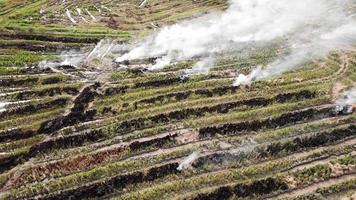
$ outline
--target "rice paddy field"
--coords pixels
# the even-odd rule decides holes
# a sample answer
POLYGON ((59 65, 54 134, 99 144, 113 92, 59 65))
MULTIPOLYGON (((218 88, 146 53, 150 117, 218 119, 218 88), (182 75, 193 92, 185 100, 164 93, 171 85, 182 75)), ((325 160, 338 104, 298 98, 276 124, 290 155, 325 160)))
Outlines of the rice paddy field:
POLYGON ((0 199, 111 199, 122 200, 185 199, 194 200, 217 199, 356 199, 356 113, 353 107, 335 111, 335 102, 348 89, 355 87, 356 75, 356 52, 352 49, 332 52, 324 58, 316 59, 273 79, 257 81, 247 86, 233 86, 234 79, 240 73, 248 73, 256 66, 271 62, 281 53, 279 42, 256 49, 247 55, 221 55, 211 70, 206 73, 182 77, 182 70, 190 69, 196 61, 190 60, 170 65, 160 70, 148 71, 142 70, 148 60, 128 63, 129 67, 123 68, 113 62, 115 55, 108 54, 104 59, 111 64, 95 59, 77 66, 50 63, 60 60, 64 53, 90 52, 101 41, 109 41, 115 45, 141 38, 165 26, 213 12, 220 12, 228 8, 228 1, 224 0, 114 0, 98 1, 94 0, 0 0, 0 199))

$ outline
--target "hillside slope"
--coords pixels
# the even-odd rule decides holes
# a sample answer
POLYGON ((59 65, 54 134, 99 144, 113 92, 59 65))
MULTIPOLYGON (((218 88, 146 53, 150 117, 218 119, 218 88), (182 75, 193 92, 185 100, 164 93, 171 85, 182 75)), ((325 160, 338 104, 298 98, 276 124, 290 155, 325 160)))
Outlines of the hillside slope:
POLYGON ((332 52, 327 57, 309 62, 298 68, 270 80, 257 81, 248 86, 233 86, 234 78, 241 73, 249 73, 255 66, 267 64, 279 56, 282 45, 277 42, 266 47, 256 48, 247 55, 235 54, 220 55, 213 68, 208 72, 182 77, 182 71, 189 70, 198 61, 194 59, 179 62, 155 71, 147 71, 144 67, 155 61, 155 58, 127 62, 125 68, 113 61, 119 53, 127 50, 118 48, 122 43, 134 41, 158 30, 165 25, 196 17, 211 12, 220 12, 227 8, 228 2, 224 0, 149 0, 144 3, 138 0, 77 1, 73 0, 0 0, 0 199, 178 199, 350 199, 356 189, 356 114, 352 105, 336 106, 335 101, 344 98, 344 92, 356 86, 356 53, 353 49, 332 52))

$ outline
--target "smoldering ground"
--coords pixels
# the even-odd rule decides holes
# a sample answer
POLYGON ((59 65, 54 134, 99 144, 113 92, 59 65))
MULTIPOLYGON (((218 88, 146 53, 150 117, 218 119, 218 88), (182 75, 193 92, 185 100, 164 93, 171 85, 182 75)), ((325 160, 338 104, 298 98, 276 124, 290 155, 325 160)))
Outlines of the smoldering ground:
POLYGON ((352 88, 352 89, 345 91, 342 96, 337 99, 335 103, 336 105, 334 110, 336 114, 341 112, 347 114, 348 114, 352 113, 354 108, 356 104, 356 88, 352 88))
MULTIPOLYGON (((44 68, 48 67, 53 71, 57 73, 65 73, 63 70, 57 68, 64 67, 69 68, 90 70, 90 68, 94 68, 97 70, 104 70, 108 68, 110 69, 114 66, 113 59, 113 53, 112 51, 114 46, 117 45, 117 41, 112 39, 103 39, 95 45, 95 47, 87 49, 64 51, 59 54, 55 60, 49 61, 45 60, 40 62, 38 65, 40 68, 44 68)), ((69 77, 73 75, 66 73, 69 77)))

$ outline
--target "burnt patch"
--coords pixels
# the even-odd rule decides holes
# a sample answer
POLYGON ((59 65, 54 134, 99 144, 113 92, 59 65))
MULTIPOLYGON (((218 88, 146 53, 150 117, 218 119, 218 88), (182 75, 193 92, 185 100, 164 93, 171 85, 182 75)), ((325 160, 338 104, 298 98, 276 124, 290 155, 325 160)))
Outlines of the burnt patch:
POLYGON ((104 95, 107 96, 111 96, 125 94, 127 91, 129 87, 127 86, 124 86, 120 87, 110 87, 105 89, 104 95))
MULTIPOLYGON (((152 124, 164 123, 168 123, 174 121, 186 119, 194 116, 196 117, 200 117, 204 116, 209 113, 227 113, 236 108, 240 106, 247 106, 251 107, 264 106, 271 104, 279 99, 279 97, 274 97, 270 99, 262 98, 256 98, 239 101, 224 103, 213 106, 200 107, 196 108, 189 108, 160 114, 146 118, 139 118, 126 121, 122 122, 116 127, 116 131, 127 131, 140 129, 152 124)), ((298 121, 298 118, 304 118, 314 114, 313 113, 303 112, 300 114, 288 113, 283 115, 279 118, 262 121, 243 122, 239 124, 229 124, 221 126, 201 128, 199 132, 202 136, 206 135, 210 135, 218 133, 225 133, 232 132, 232 133, 245 130, 258 130, 265 126, 273 126, 275 127, 282 124, 288 124, 289 122, 298 121), (287 119, 290 121, 283 121, 287 119)), ((288 95, 288 98, 295 98, 296 95, 299 95, 299 91, 295 93, 290 93, 294 95, 288 95)), ((302 119, 299 119, 300 122, 302 119)))
POLYGON ((14 79, 12 78, 8 79, 4 79, 0 80, 0 86, 3 87, 18 87, 32 85, 38 82, 39 80, 39 78, 37 77, 28 77, 30 78, 20 79, 14 79))
POLYGON ((52 120, 48 120, 48 121, 42 123, 38 131, 40 133, 50 134, 65 127, 73 125, 82 122, 93 120, 93 119, 96 114, 96 110, 92 110, 86 111, 87 108, 90 102, 94 100, 94 99, 97 94, 96 89, 101 85, 97 83, 84 88, 82 91, 76 98, 74 101, 74 104, 70 111, 70 113, 64 116, 60 116, 52 120))
POLYGON ((90 132, 82 134, 70 135, 68 136, 58 137, 38 143, 31 147, 27 156, 28 157, 30 158, 40 153, 43 153, 48 151, 52 149, 67 148, 81 146, 86 143, 89 142, 94 142, 99 140, 105 137, 105 135, 100 131, 90 131, 90 132))
POLYGON ((288 184, 284 181, 269 177, 269 178, 258 180, 248 184, 238 184, 234 186, 233 190, 235 195, 238 197, 258 196, 272 193, 272 192, 280 190, 284 190, 284 191, 288 189, 288 184))
POLYGON ((97 38, 73 37, 64 37, 47 35, 43 35, 27 34, 22 34, 16 33, 18 34, 12 34, 2 33, 1 35, 0 33, 0 38, 17 39, 32 40, 45 41, 54 42, 73 43, 97 43, 101 40, 97 38))
POLYGON ((15 140, 17 140, 29 138, 35 135, 35 131, 31 131, 31 130, 26 131, 19 129, 11 129, 13 130, 4 131, 0 132, 0 142, 5 142, 15 140))
POLYGON ((136 83, 133 87, 134 88, 140 88, 157 87, 161 87, 175 84, 180 83, 186 82, 190 79, 187 78, 183 79, 179 77, 173 77, 175 78, 170 78, 159 80, 154 80, 140 83, 136 83))
POLYGON ((168 135, 164 137, 160 138, 156 138, 148 141, 139 142, 141 141, 136 141, 130 144, 129 147, 131 150, 132 151, 136 151, 149 148, 149 147, 153 147, 160 148, 164 146, 165 144, 174 142, 176 137, 179 136, 176 134, 171 134, 173 135, 168 135))
POLYGON ((30 74, 50 74, 55 73, 48 67, 40 67, 36 65, 34 65, 30 67, 25 67, 21 69, 21 73, 19 74, 25 74, 23 73, 30 74))
POLYGON ((67 115, 63 116, 60 116, 54 119, 43 122, 40 127, 38 131, 40 133, 49 134, 68 126, 74 125, 80 122, 83 122, 93 120, 95 115, 96 115, 96 110, 89 110, 91 111, 79 112, 71 112, 67 115))
MULTIPOLYGON (((94 153, 80 155, 72 158, 59 160, 55 162, 51 162, 38 165, 33 166, 35 167, 28 168, 22 171, 21 175, 11 180, 13 186, 19 187, 24 184, 31 183, 35 181, 39 181, 50 177, 54 177, 59 174, 64 175, 68 174, 82 170, 87 169, 92 166, 98 165, 114 159, 122 158, 127 155, 129 150, 126 146, 121 146, 123 147, 119 147, 101 151, 93 152, 94 153)), ((56 147, 61 147, 63 148, 66 143, 63 139, 60 143, 64 145, 58 146, 60 144, 48 145, 50 148, 45 149, 41 147, 37 147, 38 152, 43 152, 47 151, 51 148, 56 147)), ((96 136, 89 136, 93 139, 99 139, 101 136, 98 131, 96 136)), ((84 137, 89 137, 83 135, 81 140, 85 140, 85 142, 90 142, 89 139, 84 137)), ((78 144, 78 142, 75 143, 78 144)))
POLYGON ((43 103, 36 104, 32 105, 26 105, 22 107, 18 107, 8 110, 4 112, 0 113, 0 119, 11 116, 16 115, 21 115, 34 113, 40 111, 40 110, 49 109, 65 106, 69 100, 62 98, 43 103))
POLYGON ((332 108, 324 108, 320 109, 314 108, 309 109, 305 110, 286 113, 274 118, 269 118, 261 120, 246 121, 232 124, 233 123, 216 126, 212 126, 199 129, 199 133, 202 138, 215 136, 216 134, 225 135, 232 135, 241 134, 245 133, 249 131, 257 131, 262 129, 275 128, 281 127, 290 124, 294 124, 300 122, 315 119, 313 120, 324 118, 332 115, 332 108))
POLYGON ((108 194, 112 193, 116 190, 123 189, 129 185, 142 182, 144 178, 144 174, 141 172, 137 172, 129 174, 117 176, 110 179, 106 181, 96 183, 83 186, 73 189, 71 189, 52 194, 38 197, 28 198, 17 198, 20 199, 36 199, 51 200, 74 199, 83 199, 97 197, 101 197, 108 194))
POLYGON ((234 154, 227 152, 222 152, 220 153, 215 153, 207 155, 200 157, 197 159, 192 163, 192 167, 197 168, 198 168, 208 163, 211 164, 215 164, 215 165, 230 161, 238 162, 242 161, 247 158, 248 158, 249 154, 244 152, 241 152, 234 154))
POLYGON ((101 84, 97 83, 93 85, 91 85, 89 86, 83 89, 83 90, 77 97, 74 101, 74 105, 72 109, 70 110, 73 112, 80 112, 84 111, 90 102, 94 100, 94 99, 97 94, 96 89, 97 89, 101 86, 99 85, 101 84))
POLYGON ((238 86, 221 86, 223 87, 219 87, 210 89, 202 89, 196 90, 193 92, 197 95, 207 97, 213 97, 215 95, 221 96, 228 93, 234 93, 241 88, 238 86))
POLYGON ((67 94, 71 95, 75 95, 79 93, 78 89, 74 87, 69 86, 67 87, 57 87, 47 88, 37 91, 26 91, 20 92, 15 95, 14 96, 15 99, 21 100, 25 100, 30 99, 34 97, 39 97, 50 96, 52 97, 58 95, 67 94))
POLYGON ((210 154, 200 157, 195 161, 193 162, 192 166, 196 168, 200 167, 207 163, 216 165, 231 161, 236 162, 242 162, 246 160, 254 159, 254 162, 258 162, 264 159, 269 158, 273 156, 278 156, 282 154, 290 154, 309 149, 332 144, 339 142, 347 138, 356 136, 356 126, 350 125, 349 127, 336 129, 332 131, 327 131, 312 135, 313 136, 299 137, 294 139, 290 141, 282 142, 276 142, 266 145, 262 147, 258 147, 246 151, 242 150, 236 153, 223 152, 210 154))
POLYGON ((6 42, 0 44, 0 48, 14 48, 21 49, 29 51, 42 52, 55 52, 59 50, 63 51, 66 50, 80 50, 80 47, 71 45, 72 46, 67 46, 63 44, 49 44, 44 43, 40 44, 22 43, 6 43, 6 42))
POLYGON ((145 182, 149 182, 166 176, 172 174, 176 174, 180 172, 177 169, 180 163, 169 163, 160 166, 154 167, 146 171, 139 171, 133 172, 128 174, 120 175, 113 177, 108 180, 97 182, 71 189, 51 194, 29 198, 28 197, 18 198, 16 199, 43 199, 50 200, 73 199, 80 199, 89 198, 102 197, 109 194, 119 190, 119 191, 125 188, 130 185, 145 182))
POLYGON ((185 92, 181 92, 173 93, 165 95, 161 95, 151 98, 143 99, 134 103, 134 107, 137 108, 139 104, 140 105, 145 105, 152 104, 161 103, 166 100, 175 100, 180 101, 188 98, 192 93, 191 91, 183 91, 185 92))
POLYGON ((187 200, 225 200, 230 198, 234 195, 232 187, 227 186, 223 186, 210 193, 202 194, 204 193, 199 194, 192 198, 187 198, 187 200))
POLYGON ((77 68, 75 66, 71 65, 60 65, 55 67, 61 70, 63 70, 69 72, 73 72, 77 70, 77 68))
MULTIPOLYGON (((139 105, 148 105, 152 104, 161 103, 166 100, 170 101, 174 100, 179 101, 186 99, 193 94, 204 97, 222 96, 231 93, 236 93, 240 87, 230 86, 225 86, 209 89, 202 89, 191 91, 186 91, 167 94, 145 99, 138 101, 133 104, 136 110, 139 105)), ((271 99, 268 99, 268 104, 274 101, 280 103, 284 103, 293 100, 298 101, 298 100, 315 98, 317 94, 313 91, 306 90, 302 90, 302 91, 280 94, 276 96, 271 99)), ((257 97, 255 100, 258 101, 257 97)))
POLYGON ((236 184, 232 186, 224 186, 220 187, 214 191, 209 193, 203 193, 199 194, 194 197, 187 199, 194 200, 215 200, 220 199, 218 200, 228 199, 234 197, 241 198, 261 196, 272 193, 277 191, 284 190, 282 191, 288 190, 288 184, 285 182, 276 178, 268 177, 269 178, 254 181, 250 183, 242 183, 236 184))
POLYGON ((3 173, 8 170, 15 166, 19 163, 22 162, 23 158, 25 153, 20 153, 22 154, 13 155, 6 157, 0 158, 0 173, 3 173))
POLYGON ((115 128, 114 132, 123 131, 136 130, 140 129, 145 126, 145 118, 137 118, 139 119, 135 119, 124 121, 119 124, 115 128))
POLYGON ((118 129, 126 130, 139 129, 144 127, 145 125, 150 124, 167 123, 173 121, 186 119, 193 116, 200 117, 204 116, 208 113, 227 113, 232 109, 242 105, 251 106, 264 106, 268 104, 268 100, 262 98, 254 99, 242 101, 226 103, 213 106, 209 107, 191 108, 174 111, 168 113, 164 113, 153 116, 152 117, 135 119, 128 121, 123 122, 119 125, 118 129))
POLYGON ((259 154, 259 158, 260 157, 274 156, 283 152, 293 152, 300 151, 307 148, 318 147, 330 144, 344 140, 345 138, 352 137, 356 135, 356 125, 351 125, 346 128, 336 129, 332 131, 319 133, 314 135, 300 138, 296 138, 291 141, 283 143, 279 142, 272 143, 264 148, 258 150, 259 154))
POLYGON ((303 90, 299 92, 289 93, 280 94, 275 97, 275 100, 280 103, 284 103, 291 100, 292 99, 298 100, 307 99, 311 99, 316 97, 316 92, 307 90, 303 90))
POLYGON ((42 84, 44 85, 55 84, 59 83, 63 81, 63 78, 61 77, 55 76, 53 77, 49 77, 42 80, 41 83, 42 84))
POLYGON ((179 165, 178 163, 170 163, 158 167, 152 168, 149 170, 144 178, 145 181, 153 181, 159 178, 165 177, 166 176, 170 174, 176 174, 180 172, 177 169, 179 165))
MULTIPOLYGON (((42 179, 55 176, 55 174, 60 173, 61 175, 89 168, 87 167, 98 165, 114 159, 120 159, 127 158, 129 152, 132 153, 140 151, 144 151, 149 148, 160 148, 175 141, 177 134, 171 134, 163 137, 152 139, 148 141, 137 141, 130 144, 91 153, 90 154, 80 155, 73 158, 60 160, 56 162, 47 163, 42 165, 38 165, 34 167, 27 169, 21 173, 21 176, 12 181, 13 186, 31 182, 35 180, 38 181, 42 179), (28 176, 31 177, 29 182, 28 176)), ((106 137, 100 130, 96 130, 78 135, 73 135, 55 138, 45 141, 33 146, 28 154, 27 158, 49 151, 53 149, 66 148, 74 147, 83 145, 85 143, 95 142, 106 137)), ((163 172, 171 171, 172 165, 168 165, 161 168, 155 168, 148 172, 147 180, 153 180, 163 175, 163 172)))
POLYGON ((102 114, 110 114, 115 115, 118 113, 114 110, 113 110, 111 106, 109 107, 104 107, 102 111, 102 114))
MULTIPOLYGON (((25 152, 18 155, 7 157, 0 161, 0 172, 6 171, 17 165, 26 161, 40 153, 43 153, 53 149, 64 148, 75 147, 80 146, 87 142, 94 142, 100 140, 106 136, 100 131, 92 131, 84 134, 71 135, 62 137, 58 137, 47 140, 34 145, 30 148, 28 152, 25 152)), ((33 132, 29 132, 29 134, 33 134, 33 132)), ((12 137, 18 137, 16 135, 12 137)))

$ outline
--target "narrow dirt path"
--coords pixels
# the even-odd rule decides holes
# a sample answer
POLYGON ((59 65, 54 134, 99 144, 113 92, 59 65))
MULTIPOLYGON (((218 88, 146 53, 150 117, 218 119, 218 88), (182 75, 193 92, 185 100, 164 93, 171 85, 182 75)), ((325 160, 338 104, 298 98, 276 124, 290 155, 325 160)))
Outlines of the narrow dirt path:
POLYGON ((356 172, 354 172, 351 174, 345 175, 327 180, 325 181, 313 184, 304 188, 293 190, 293 191, 281 194, 281 195, 270 198, 266 198, 271 200, 280 199, 284 199, 299 196, 306 194, 315 192, 317 189, 325 187, 329 187, 333 185, 348 181, 356 179, 356 172))
POLYGON ((317 165, 322 164, 320 165, 325 164, 326 164, 330 162, 331 160, 335 160, 338 157, 347 155, 356 156, 356 151, 354 151, 349 154, 345 154, 336 156, 331 156, 327 158, 318 160, 304 164, 298 166, 290 170, 289 172, 293 172, 307 168, 317 165))
POLYGON ((332 89, 332 100, 336 101, 339 98, 342 91, 345 87, 341 82, 337 82, 332 89))

